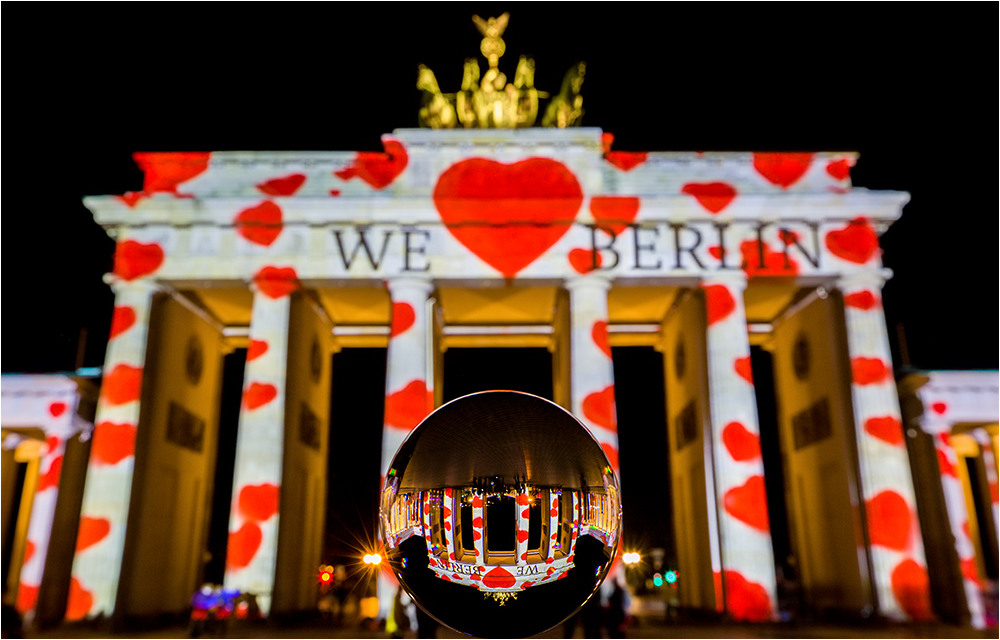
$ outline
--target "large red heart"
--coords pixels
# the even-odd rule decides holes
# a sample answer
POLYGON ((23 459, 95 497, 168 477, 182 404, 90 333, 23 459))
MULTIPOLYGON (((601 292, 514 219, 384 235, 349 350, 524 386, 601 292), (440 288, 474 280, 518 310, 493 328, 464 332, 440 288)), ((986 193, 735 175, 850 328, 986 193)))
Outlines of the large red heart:
POLYGON ((569 251, 568 258, 570 263, 574 270, 581 274, 585 274, 601 266, 603 262, 603 258, 599 252, 594 252, 588 249, 576 248, 569 251))
POLYGON ((404 387, 386 397, 385 406, 385 423, 396 428, 410 430, 417 426, 429 412, 429 408, 433 406, 433 392, 428 391, 424 380, 413 380, 404 387))
POLYGON ((746 356, 741 358, 737 358, 734 362, 734 370, 741 378, 745 379, 748 383, 753 384, 753 377, 750 356, 746 356))
POLYGON ((60 455, 52 460, 48 470, 42 475, 39 478, 36 491, 40 492, 53 487, 58 488, 61 472, 63 460, 63 456, 60 455))
POLYGON ((703 286, 705 296, 706 306, 707 323, 709 326, 726 318, 736 309, 736 302, 727 287, 719 284, 703 286))
POLYGON ((912 618, 917 621, 929 621, 934 618, 930 598, 929 578, 925 569, 910 558, 906 558, 893 569, 891 576, 892 591, 903 610, 912 618))
POLYGON ((88 615, 93 606, 94 600, 92 593, 82 587, 76 576, 72 577, 67 599, 65 619, 69 621, 74 621, 81 620, 88 615))
POLYGON ((39 590, 39 585, 30 585, 23 582, 19 582, 15 606, 18 612, 22 615, 35 609, 37 602, 39 590))
POLYGON ((125 281, 131 281, 154 272, 162 265, 164 258, 164 253, 161 247, 156 243, 144 244, 131 240, 126 240, 117 244, 114 260, 113 272, 125 281))
POLYGON ((831 253, 844 260, 858 264, 864 264, 875 254, 878 248, 878 238, 874 231, 864 218, 858 218, 848 223, 843 229, 831 231, 825 236, 825 244, 831 253))
POLYGON ((257 485, 246 485, 239 491, 238 502, 240 512, 249 520, 262 522, 267 520, 278 512, 280 493, 279 487, 270 483, 264 483, 257 485))
POLYGON ((374 152, 359 152, 351 165, 342 170, 335 172, 336 176, 344 180, 358 177, 375 189, 381 189, 389 185, 400 175, 407 165, 408 157, 405 149, 402 144, 394 140, 384 140, 383 145, 386 153, 374 152))
POLYGON ((556 243, 570 228, 580 208, 583 198, 581 187, 572 173, 562 163, 546 158, 531 158, 509 165, 482 158, 472 158, 455 163, 441 174, 433 193, 434 203, 444 223, 456 239, 485 262, 507 277, 513 277, 556 243))
POLYGON ((844 297, 845 306, 856 308, 863 310, 868 310, 876 306, 878 300, 872 292, 866 290, 862 290, 848 295, 844 297))
POLYGON ((274 400, 277 396, 278 390, 274 385, 267 383, 262 383, 252 382, 244 392, 243 397, 244 403, 249 410, 253 410, 265 405, 274 400))
POLYGON ((783 188, 788 188, 802 177, 808 169, 812 161, 812 153, 753 153, 753 164, 757 172, 770 182, 783 188))
POLYGON ((66 411, 67 407, 66 403, 62 402, 54 402, 49 405, 49 413, 54 417, 58 417, 66 411))
POLYGON ((903 440, 902 425, 899 420, 892 416, 870 417, 864 424, 865 431, 874 437, 893 445, 899 445, 903 440))
POLYGON ((136 320, 136 316, 135 312, 131 307, 125 306, 117 306, 114 310, 112 318, 109 340, 114 338, 123 333, 133 326, 136 320))
POLYGON ((497 566, 483 576, 483 584, 492 589, 504 589, 512 587, 516 581, 515 577, 508 571, 501 566, 497 566))
POLYGON ((611 348, 608 342, 608 323, 603 320, 598 320, 593 324, 591 335, 594 342, 602 352, 606 354, 609 358, 612 357, 612 353, 611 348))
POLYGON ((727 569, 724 573, 727 611, 732 618, 738 621, 763 622, 771 620, 772 616, 772 606, 767 592, 763 586, 746 580, 740 573, 727 569))
POLYGON ((282 231, 282 211, 274 202, 265 201, 258 205, 241 211, 234 219, 234 225, 240 235, 249 241, 262 246, 269 246, 275 241, 282 231))
POLYGON ((95 426, 91 445, 91 459, 106 464, 113 465, 130 456, 134 455, 135 449, 136 427, 130 424, 105 421, 95 426))
POLYGON ((256 185, 259 190, 265 194, 273 196, 292 196, 305 182, 307 178, 304 174, 296 173, 284 177, 272 179, 256 185))
POLYGON ((860 385, 875 384, 883 381, 890 373, 888 369, 881 359, 873 358, 857 357, 852 360, 852 373, 854 383, 860 385))
POLYGON ((634 220, 637 214, 640 203, 639 198, 622 196, 593 196, 590 202, 590 210, 598 226, 605 229, 609 229, 617 235, 622 233, 634 220))
POLYGON ((646 162, 649 152, 608 151, 604 155, 605 160, 617 168, 626 172, 646 162))
MULTIPOLYGON (((601 447, 610 464, 613 469, 619 469, 620 467, 618 449, 607 443, 601 443, 601 447)), ((552 509, 550 514, 557 517, 558 514, 556 509, 552 509)))
POLYGON ((248 362, 252 361, 265 354, 268 349, 268 342, 261 340, 250 340, 247 351, 246 360, 248 362))
POLYGON ((175 192, 178 185, 202 173, 208 168, 211 153, 203 152, 176 152, 164 153, 133 153, 133 159, 144 173, 144 183, 143 192, 175 192))
POLYGON ((246 522, 238 531, 229 533, 226 565, 230 568, 243 568, 249 565, 259 548, 262 541, 262 532, 259 526, 253 522, 246 522))
POLYGON ((76 551, 79 552, 103 540, 110 532, 111 524, 109 520, 97 517, 81 516, 78 531, 76 543, 76 551))
POLYGON ((723 443, 733 459, 740 462, 758 458, 761 454, 761 449, 759 436, 748 431, 744 425, 734 421, 725 426, 722 433, 723 443))
POLYGON ((143 369, 125 364, 120 364, 115 366, 111 372, 105 376, 102 387, 102 393, 104 400, 113 405, 121 405, 133 401, 139 400, 141 392, 143 369))
POLYGON ((853 164, 852 160, 848 158, 844 158, 832 161, 827 165, 826 170, 828 174, 837 180, 844 180, 849 178, 851 168, 853 164))
POLYGON ((869 532, 871 544, 883 546, 900 551, 905 550, 909 539, 912 515, 908 505, 904 498, 894 491, 888 490, 878 494, 866 502, 869 532))
POLYGON ((265 266, 254 275, 253 279, 259 291, 268 297, 274 299, 279 299, 290 294, 298 289, 300 285, 295 270, 290 267, 281 268, 272 266, 265 266))
POLYGON ((415 313, 413 308, 410 304, 403 302, 393 302, 391 327, 390 330, 390 338, 401 334, 413 325, 415 320, 415 313))
POLYGON ((721 212, 737 196, 737 190, 730 185, 720 182, 710 183, 687 183, 682 188, 680 192, 694 196, 704 208, 713 214, 721 212))
POLYGON ((743 485, 727 490, 724 496, 724 508, 733 517, 752 527, 765 532, 769 531, 769 521, 766 496, 765 484, 763 476, 751 476, 743 485))
POLYGON ((747 273, 748 277, 767 276, 790 276, 798 273, 798 263, 783 252, 773 252, 765 242, 762 251, 759 239, 741 242, 740 248, 743 258, 742 269, 747 273), (764 259, 761 263, 761 253, 763 253, 764 259))
POLYGON ((613 431, 617 430, 614 405, 615 401, 614 392, 614 385, 610 385, 600 391, 589 394, 583 399, 582 408, 584 415, 588 420, 597 425, 613 431))

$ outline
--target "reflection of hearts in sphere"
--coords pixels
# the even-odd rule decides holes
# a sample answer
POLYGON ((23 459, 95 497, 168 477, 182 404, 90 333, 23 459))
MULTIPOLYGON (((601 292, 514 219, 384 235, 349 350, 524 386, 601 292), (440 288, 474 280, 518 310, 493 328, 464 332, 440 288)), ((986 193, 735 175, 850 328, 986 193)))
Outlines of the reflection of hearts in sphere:
POLYGON ((619 541, 621 512, 617 479, 601 447, 586 428, 568 412, 547 400, 519 392, 491 391, 458 398, 434 412, 409 434, 392 461, 381 494, 380 525, 389 563, 404 588, 424 610, 444 624, 463 633, 484 637, 525 637, 546 631, 575 613, 596 590, 606 576, 619 541))

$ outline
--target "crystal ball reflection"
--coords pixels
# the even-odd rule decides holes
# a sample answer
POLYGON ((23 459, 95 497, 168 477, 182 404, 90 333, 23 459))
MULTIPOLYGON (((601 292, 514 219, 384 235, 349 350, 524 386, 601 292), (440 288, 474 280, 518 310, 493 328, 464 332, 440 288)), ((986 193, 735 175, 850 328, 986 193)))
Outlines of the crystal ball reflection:
POLYGON ((410 433, 391 462, 381 494, 380 527, 389 565, 403 587, 426 612, 454 630, 481 637, 521 637, 542 633, 574 614, 598 588, 607 574, 619 540, 621 516, 618 481, 599 444, 580 422, 559 406, 530 394, 493 390, 459 398, 435 411, 410 433))

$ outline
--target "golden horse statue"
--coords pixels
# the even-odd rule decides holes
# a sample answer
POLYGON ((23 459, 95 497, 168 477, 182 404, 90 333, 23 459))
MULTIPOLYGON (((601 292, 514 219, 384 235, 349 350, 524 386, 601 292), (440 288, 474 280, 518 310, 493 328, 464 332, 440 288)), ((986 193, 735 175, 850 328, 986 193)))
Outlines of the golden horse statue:
POLYGON ((422 101, 419 113, 419 120, 420 126, 438 129, 455 127, 457 123, 455 108, 445 95, 441 92, 435 76, 432 70, 424 65, 419 65, 417 88, 422 90, 422 101))
POLYGON ((585 63, 581 62, 569 70, 564 78, 560 93, 552 99, 547 108, 542 121, 542 126, 564 128, 572 126, 577 126, 582 118, 584 111, 582 107, 583 98, 580 94, 585 72, 585 63))

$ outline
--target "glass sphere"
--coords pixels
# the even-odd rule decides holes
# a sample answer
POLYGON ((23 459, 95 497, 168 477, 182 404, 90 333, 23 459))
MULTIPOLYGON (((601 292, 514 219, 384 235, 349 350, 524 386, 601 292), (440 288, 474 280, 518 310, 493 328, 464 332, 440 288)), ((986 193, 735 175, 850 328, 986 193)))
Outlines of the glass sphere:
POLYGON ((596 592, 608 572, 619 541, 621 514, 618 480, 598 442, 578 420, 556 404, 529 394, 507 391, 491 391, 469 395, 450 402, 431 414, 407 436, 391 463, 381 492, 380 529, 389 565, 402 586, 418 605, 440 622, 460 632, 481 637, 524 637, 544 632, 571 616, 596 592))

